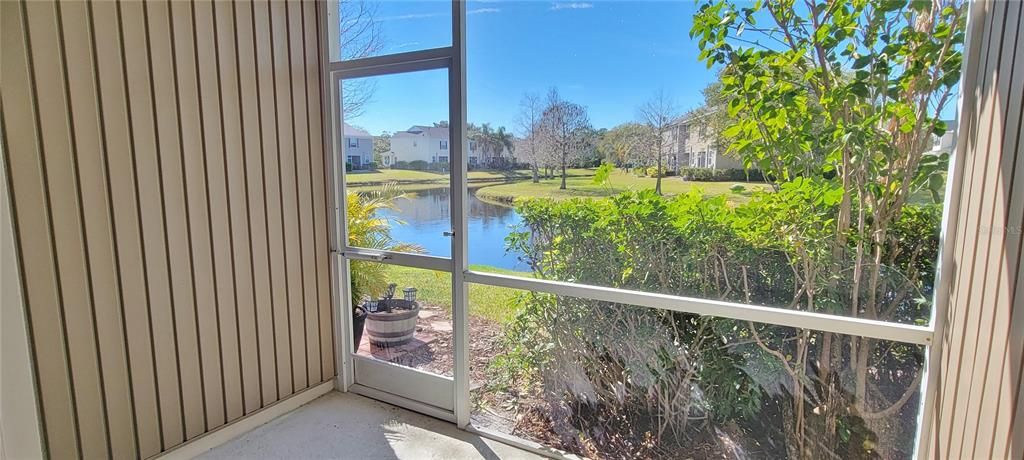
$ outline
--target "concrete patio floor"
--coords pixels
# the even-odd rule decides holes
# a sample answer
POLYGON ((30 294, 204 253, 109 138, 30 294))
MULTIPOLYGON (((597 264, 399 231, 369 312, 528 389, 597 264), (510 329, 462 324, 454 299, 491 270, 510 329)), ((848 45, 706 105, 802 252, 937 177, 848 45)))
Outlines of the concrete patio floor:
POLYGON ((452 424, 350 393, 331 392, 295 410, 197 457, 203 459, 416 459, 534 459, 543 458, 531 453, 457 429, 452 424))

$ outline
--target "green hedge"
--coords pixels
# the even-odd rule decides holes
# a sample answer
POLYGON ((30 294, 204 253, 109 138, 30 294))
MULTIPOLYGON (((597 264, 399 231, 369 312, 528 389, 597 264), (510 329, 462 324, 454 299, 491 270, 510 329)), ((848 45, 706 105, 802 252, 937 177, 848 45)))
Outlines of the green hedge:
MULTIPOLYGON (((841 353, 852 344, 849 336, 525 291, 504 338, 507 351, 491 365, 500 371, 491 384, 540 395, 540 407, 526 408, 550 414, 552 424, 577 430, 573 435, 609 456, 619 451, 615 439, 640 439, 664 426, 713 431, 723 426, 737 426, 764 446, 764 458, 785 458, 788 446, 776 443, 792 420, 785 412, 794 407, 793 374, 803 387, 794 396, 832 394, 829 405, 839 407, 836 423, 847 431, 834 449, 843 458, 871 458, 867 449, 874 432, 857 413, 855 397, 842 386, 859 369, 841 353), (825 379, 816 367, 827 350, 836 350, 825 379), (703 425, 686 425, 692 412, 707 418, 703 425), (664 412, 665 405, 679 403, 690 409, 664 412)), ((797 178, 770 192, 755 192, 749 202, 731 207, 722 196, 709 198, 696 191, 671 197, 657 196, 653 191, 629 192, 605 199, 519 199, 514 204, 524 223, 505 240, 543 278, 655 293, 695 297, 848 316, 854 259, 853 238, 847 240, 851 250, 834 260, 835 220, 839 212, 838 185, 828 180, 797 178), (812 297, 802 287, 808 264, 815 264, 812 297)), ((915 325, 927 320, 937 254, 941 205, 907 205, 883 242, 894 256, 884 261, 877 293, 879 308, 893 313, 890 321, 915 325)), ((897 395, 912 387, 923 357, 917 345, 874 341, 869 363, 892 372, 865 373, 868 388, 883 388, 897 395)), ((803 408, 809 424, 817 426, 826 421, 812 403, 803 408)), ((884 421, 906 432, 897 414, 884 421)), ((694 432, 673 440, 683 446, 694 432)), ((862 300, 872 295, 861 291, 862 300)))
POLYGON ((679 176, 687 180, 698 181, 724 182, 735 181, 763 181, 764 177, 760 170, 747 170, 739 168, 722 169, 700 168, 682 168, 679 172, 679 176))

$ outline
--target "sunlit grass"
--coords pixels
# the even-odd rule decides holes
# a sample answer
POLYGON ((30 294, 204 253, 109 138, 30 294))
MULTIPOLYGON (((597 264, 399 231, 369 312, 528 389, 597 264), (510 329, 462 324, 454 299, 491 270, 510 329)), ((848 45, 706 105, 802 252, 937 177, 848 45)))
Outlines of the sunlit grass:
MULTIPOLYGON (((422 303, 441 307, 451 312, 451 277, 449 273, 393 265, 389 265, 387 270, 388 282, 397 284, 396 296, 401 297, 405 287, 415 287, 417 291, 417 299, 422 303)), ((516 312, 514 299, 518 291, 508 288, 485 285, 469 284, 469 315, 477 316, 501 323, 509 321, 516 312)), ((471 269, 476 271, 523 276, 531 276, 530 272, 521 272, 474 264, 471 269)))
MULTIPOLYGON (((545 179, 537 183, 526 181, 483 187, 477 191, 477 196, 486 199, 508 202, 515 198, 522 197, 564 199, 586 197, 594 198, 612 196, 626 191, 635 190, 655 189, 656 179, 649 177, 639 177, 624 171, 614 171, 606 184, 594 184, 591 177, 568 177, 566 190, 559 189, 561 178, 545 179)), ((695 187, 701 189, 708 196, 725 195, 728 202, 735 204, 746 202, 754 191, 770 190, 769 186, 763 183, 742 182, 743 191, 737 192, 730 190, 737 182, 713 182, 685 181, 677 177, 664 177, 662 181, 662 192, 667 195, 674 195, 688 192, 695 187)))

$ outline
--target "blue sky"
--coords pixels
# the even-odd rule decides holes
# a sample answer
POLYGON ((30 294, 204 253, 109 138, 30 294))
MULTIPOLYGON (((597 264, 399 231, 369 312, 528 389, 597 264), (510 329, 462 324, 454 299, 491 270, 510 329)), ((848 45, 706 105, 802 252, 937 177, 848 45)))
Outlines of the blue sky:
MULTIPOLYGON (((528 91, 542 96, 550 87, 557 87, 565 99, 587 106, 593 126, 609 128, 637 118, 637 107, 662 88, 675 99, 680 110, 692 109, 702 102, 700 91, 714 76, 697 58, 697 46, 688 36, 695 4, 692 0, 648 2, 552 2, 472 1, 467 4, 468 117, 470 121, 514 128, 521 98, 528 91)), ((375 135, 384 130, 394 131, 447 118, 447 73, 442 70, 374 78, 375 94, 363 115, 348 122, 365 128, 375 135)), ((382 26, 385 44, 383 54, 450 45, 450 4, 446 1, 381 1, 376 15, 382 26)))

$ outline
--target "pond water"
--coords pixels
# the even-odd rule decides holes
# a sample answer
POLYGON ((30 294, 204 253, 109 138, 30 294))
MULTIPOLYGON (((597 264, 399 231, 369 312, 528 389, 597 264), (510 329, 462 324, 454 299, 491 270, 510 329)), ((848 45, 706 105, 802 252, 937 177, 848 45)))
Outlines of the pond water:
MULTIPOLYGON (((451 231, 449 189, 441 188, 406 193, 404 198, 396 200, 394 209, 382 211, 382 216, 402 221, 403 224, 392 223, 392 237, 397 241, 417 244, 424 248, 427 254, 445 257, 451 257, 451 238, 443 236, 443 232, 451 231)), ((528 266, 519 259, 520 254, 505 251, 505 238, 515 225, 521 223, 521 218, 512 208, 482 201, 470 191, 467 211, 469 232, 468 241, 470 264, 487 265, 509 270, 528 271, 528 266)))

